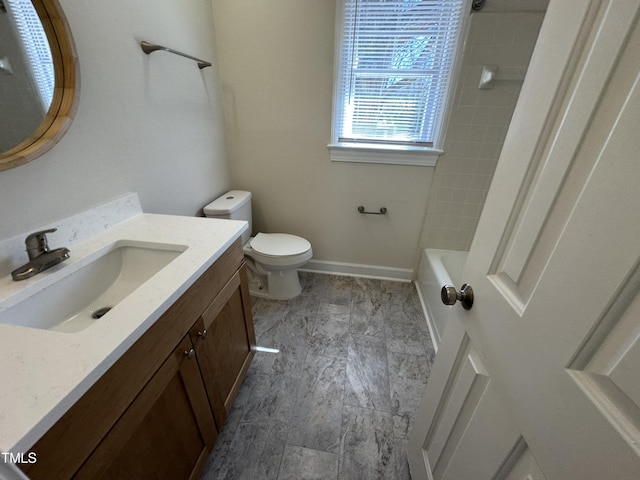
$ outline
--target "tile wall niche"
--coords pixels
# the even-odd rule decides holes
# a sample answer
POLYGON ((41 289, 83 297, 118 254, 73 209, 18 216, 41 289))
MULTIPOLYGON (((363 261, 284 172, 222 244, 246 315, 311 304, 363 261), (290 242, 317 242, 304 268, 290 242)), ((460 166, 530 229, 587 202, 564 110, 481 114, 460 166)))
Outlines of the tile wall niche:
POLYGON ((527 68, 544 16, 544 12, 478 12, 471 15, 470 30, 465 44, 461 69, 452 110, 448 123, 444 145, 445 154, 439 158, 432 182, 420 244, 420 248, 436 248, 456 250, 469 250, 522 84, 517 81, 496 82, 492 88, 484 90, 478 88, 483 65, 496 65, 504 72, 522 70, 527 68))

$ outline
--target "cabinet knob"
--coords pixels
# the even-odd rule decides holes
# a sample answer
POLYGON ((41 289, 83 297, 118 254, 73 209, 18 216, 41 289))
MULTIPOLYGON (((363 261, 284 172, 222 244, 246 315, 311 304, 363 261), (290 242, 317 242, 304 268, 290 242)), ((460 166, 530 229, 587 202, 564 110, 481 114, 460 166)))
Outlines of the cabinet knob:
POLYGON ((194 348, 189 349, 191 350, 186 350, 184 351, 184 355, 189 359, 191 359, 195 357, 196 353, 194 348))
POLYGON ((205 339, 208 333, 208 332, 206 329, 202 331, 197 333, 197 335, 203 339, 205 339))

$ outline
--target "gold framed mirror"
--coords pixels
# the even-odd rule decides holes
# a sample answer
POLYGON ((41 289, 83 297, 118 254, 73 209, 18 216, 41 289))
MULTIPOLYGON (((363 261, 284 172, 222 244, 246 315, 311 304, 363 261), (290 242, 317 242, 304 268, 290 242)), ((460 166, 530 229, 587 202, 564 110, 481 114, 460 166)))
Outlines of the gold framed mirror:
MULTIPOLYGON (((0 170, 10 169, 34 160, 53 147, 67 131, 75 114, 79 93, 78 62, 70 30, 61 8, 57 0, 30 0, 39 18, 50 48, 54 79, 52 92, 48 109, 43 110, 42 121, 29 131, 13 146, 4 151, 0 151, 0 170)), ((11 8, 8 0, 0 0, 4 16, 10 14, 5 11, 11 8)), ((7 69, 4 74, 13 75, 7 58, 7 69)), ((12 116, 17 119, 20 112, 12 111, 12 116)), ((0 135, 1 129, 9 127, 0 126, 0 135)))

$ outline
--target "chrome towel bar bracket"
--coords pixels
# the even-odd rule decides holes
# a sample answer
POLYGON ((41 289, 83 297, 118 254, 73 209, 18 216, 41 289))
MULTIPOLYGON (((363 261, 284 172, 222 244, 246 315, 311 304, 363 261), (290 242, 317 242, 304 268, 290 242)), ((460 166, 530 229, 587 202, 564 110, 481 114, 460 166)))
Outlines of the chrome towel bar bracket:
POLYGON ((364 206, 358 206, 357 208, 358 212, 362 214, 377 215, 384 215, 388 212, 386 207, 381 207, 378 212, 376 212, 366 211, 364 206))
POLYGON ((202 69, 212 66, 211 63, 201 59, 192 56, 163 46, 155 44, 145 41, 141 41, 140 44, 142 51, 146 54, 150 54, 155 51, 160 50, 164 51, 187 58, 196 61, 199 68, 202 69))

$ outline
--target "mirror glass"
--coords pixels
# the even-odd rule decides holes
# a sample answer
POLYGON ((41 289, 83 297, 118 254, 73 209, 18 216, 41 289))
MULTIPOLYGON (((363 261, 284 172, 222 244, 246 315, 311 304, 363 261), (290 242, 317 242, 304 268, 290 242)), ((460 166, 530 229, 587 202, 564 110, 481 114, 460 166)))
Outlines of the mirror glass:
POLYGON ((53 94, 54 78, 53 59, 43 26, 31 1, 4 0, 0 18, 0 72, 3 76, 0 82, 0 117, 5 128, 0 129, 0 151, 7 151, 19 144, 31 135, 43 121, 50 107, 53 94))
POLYGON ((75 73, 76 59, 67 24, 56 0, 0 0, 0 170, 11 168, 34 159, 52 147, 67 129, 75 111, 75 100, 77 96, 75 73))

